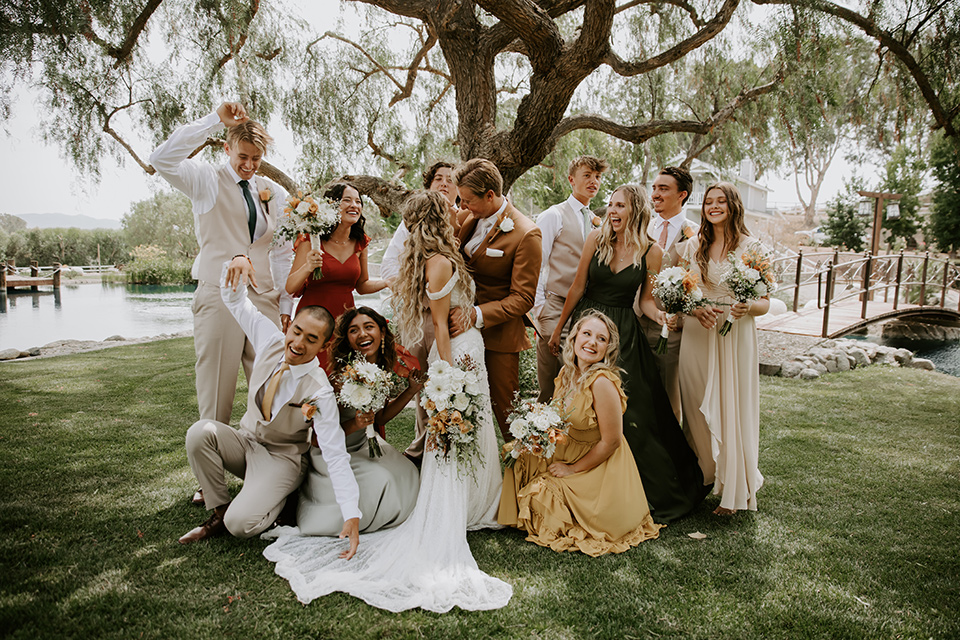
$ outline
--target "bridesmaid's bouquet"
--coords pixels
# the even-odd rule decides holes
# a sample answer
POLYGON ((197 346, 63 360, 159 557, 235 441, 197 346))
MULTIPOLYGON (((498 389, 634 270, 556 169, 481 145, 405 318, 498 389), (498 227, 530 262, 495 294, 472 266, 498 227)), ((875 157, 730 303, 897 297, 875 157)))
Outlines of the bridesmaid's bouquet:
POLYGON ((452 453, 460 469, 473 469, 473 461, 480 455, 477 440, 484 388, 478 365, 468 356, 463 356, 455 366, 439 359, 429 366, 427 381, 421 392, 421 405, 428 414, 427 433, 427 449, 439 451, 438 458, 448 463, 452 453))
MULTIPOLYGON (((317 201, 309 194, 305 195, 299 190, 296 195, 292 195, 287 198, 287 205, 284 209, 284 214, 278 221, 274 235, 274 241, 277 245, 285 240, 293 241, 302 235, 307 235, 310 239, 312 249, 319 251, 321 247, 319 236, 332 232, 340 222, 340 216, 339 209, 332 203, 323 200, 317 201)), ((313 274, 314 280, 322 277, 321 268, 316 268, 313 274)))
MULTIPOLYGON (((728 255, 730 266, 722 282, 729 288, 737 302, 745 302, 767 296, 776 289, 776 283, 774 279, 771 261, 769 255, 760 251, 758 247, 753 247, 743 252, 739 261, 731 251, 728 255)), ((718 331, 721 336, 727 335, 732 327, 733 319, 732 314, 728 313, 724 322, 718 331)))
MULTIPOLYGON (((360 355, 356 355, 342 370, 339 378, 340 388, 337 397, 340 404, 354 409, 359 413, 376 412, 383 408, 389 398, 394 385, 393 374, 368 361, 360 355)), ((376 435, 375 426, 371 424, 366 427, 366 432, 369 456, 373 458, 383 456, 376 435)))
POLYGON ((555 403, 546 404, 533 401, 524 401, 517 395, 514 400, 513 409, 507 419, 514 440, 503 445, 506 467, 512 467, 523 452, 548 460, 554 455, 557 443, 564 443, 567 437, 569 424, 562 416, 555 403))
MULTIPOLYGON (((652 295, 660 301, 669 319, 680 313, 689 313, 699 307, 706 306, 710 302, 704 297, 699 287, 697 274, 680 266, 662 269, 656 277, 652 295)), ((667 324, 664 324, 658 341, 655 348, 655 353, 664 354, 667 350, 669 331, 667 324)))

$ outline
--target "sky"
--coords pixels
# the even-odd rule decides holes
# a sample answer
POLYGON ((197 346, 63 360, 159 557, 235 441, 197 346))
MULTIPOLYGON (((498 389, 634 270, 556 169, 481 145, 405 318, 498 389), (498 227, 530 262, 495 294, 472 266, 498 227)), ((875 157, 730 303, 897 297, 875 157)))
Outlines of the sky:
MULTIPOLYGON (((151 197, 157 190, 169 188, 161 178, 147 175, 131 158, 120 164, 110 157, 103 157, 99 182, 81 173, 67 161, 57 147, 44 144, 37 115, 40 106, 36 93, 24 86, 17 91, 12 117, 0 133, 0 188, 5 195, 0 206, 0 212, 14 215, 32 213, 73 213, 119 221, 130 209, 132 203, 151 197)), ((297 145, 290 132, 271 122, 268 127, 277 144, 267 159, 282 169, 292 170, 296 161, 297 145)), ((792 176, 780 177, 767 175, 760 182, 774 191, 768 196, 768 205, 784 209, 796 205, 798 201, 792 176)), ((838 156, 822 188, 819 203, 825 203, 841 189, 843 180, 853 169, 838 156)), ((330 24, 331 11, 337 11, 338 2, 328 0, 317 6, 309 0, 287 0, 302 9, 306 17, 316 13, 323 13, 322 23, 330 24)), ((133 144, 138 154, 145 159, 153 149, 149 141, 133 139, 133 144)), ((350 172, 352 167, 343 167, 344 174, 350 172)))

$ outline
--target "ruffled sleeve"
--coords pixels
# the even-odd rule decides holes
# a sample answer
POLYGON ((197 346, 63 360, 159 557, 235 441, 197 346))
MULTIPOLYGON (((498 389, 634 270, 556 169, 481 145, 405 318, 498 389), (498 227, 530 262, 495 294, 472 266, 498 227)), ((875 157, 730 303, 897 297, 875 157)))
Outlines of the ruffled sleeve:
POLYGON ((436 292, 425 291, 426 296, 431 300, 439 300, 450 294, 459 280, 458 272, 455 271, 450 278, 440 291, 436 292))
POLYGON ((602 369, 589 373, 584 381, 583 392, 589 399, 592 395, 590 390, 598 377, 604 377, 610 380, 614 385, 619 395, 621 404, 621 412, 625 412, 627 407, 627 398, 622 388, 622 381, 619 375, 612 371, 602 369))
POLYGON ((371 239, 370 237, 364 234, 362 239, 357 242, 355 252, 358 253, 362 252, 368 245, 371 239))

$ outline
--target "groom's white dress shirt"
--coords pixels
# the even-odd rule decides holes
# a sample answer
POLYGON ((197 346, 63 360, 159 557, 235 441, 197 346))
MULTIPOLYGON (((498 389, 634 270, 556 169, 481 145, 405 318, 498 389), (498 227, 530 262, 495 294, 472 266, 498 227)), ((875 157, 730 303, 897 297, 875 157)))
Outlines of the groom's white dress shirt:
MULTIPOLYGON (((281 381, 273 400, 270 413, 275 417, 286 404, 292 402, 298 404, 307 399, 292 397, 305 376, 310 375, 315 380, 321 380, 317 389, 308 399, 318 407, 313 420, 313 429, 324 460, 327 464, 334 491, 344 520, 362 516, 359 507, 359 489, 350 465, 350 457, 346 450, 344 433, 339 423, 339 414, 334 392, 317 360, 313 359, 309 363, 291 366, 281 377, 281 381)), ((246 285, 238 285, 236 291, 225 284, 227 264, 224 264, 220 290, 223 301, 244 331, 258 355, 265 353, 278 342, 284 342, 284 336, 269 319, 259 312, 246 295, 246 285)), ((268 382, 284 361, 281 356, 267 377, 268 382)), ((264 386, 257 392, 257 400, 263 400, 264 386)))
POLYGON ((668 225, 667 238, 666 245, 660 248, 666 250, 674 242, 681 230, 685 217, 682 213, 675 215, 669 219, 664 219, 657 214, 650 228, 650 235, 658 242, 662 233, 664 224, 668 225))

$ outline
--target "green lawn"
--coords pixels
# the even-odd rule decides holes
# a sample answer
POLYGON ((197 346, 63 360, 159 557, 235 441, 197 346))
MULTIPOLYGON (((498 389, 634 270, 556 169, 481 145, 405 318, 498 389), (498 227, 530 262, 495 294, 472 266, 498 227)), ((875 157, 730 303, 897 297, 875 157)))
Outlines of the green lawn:
MULTIPOLYGON (((182 548, 175 540, 206 517, 187 500, 195 486, 183 449, 183 435, 196 414, 192 340, 180 339, 57 358, 0 365, 0 636, 15 638, 55 637, 178 638, 536 638, 948 638, 960 634, 960 380, 939 374, 877 367, 826 376, 815 383, 764 377, 761 382, 761 469, 767 480, 759 495, 760 511, 722 520, 710 514, 718 499, 710 498, 694 515, 663 530, 661 537, 623 554, 595 559, 578 554, 559 554, 525 542, 517 530, 473 533, 468 537, 480 567, 514 585, 514 598, 506 608, 494 612, 387 613, 339 593, 302 606, 260 553, 267 543, 223 538, 182 548), (686 535, 698 531, 708 536, 700 542, 686 535)), ((410 414, 392 423, 387 437, 396 445, 405 445, 413 433, 410 414)), ((246 394, 238 394, 237 418, 246 394)))

